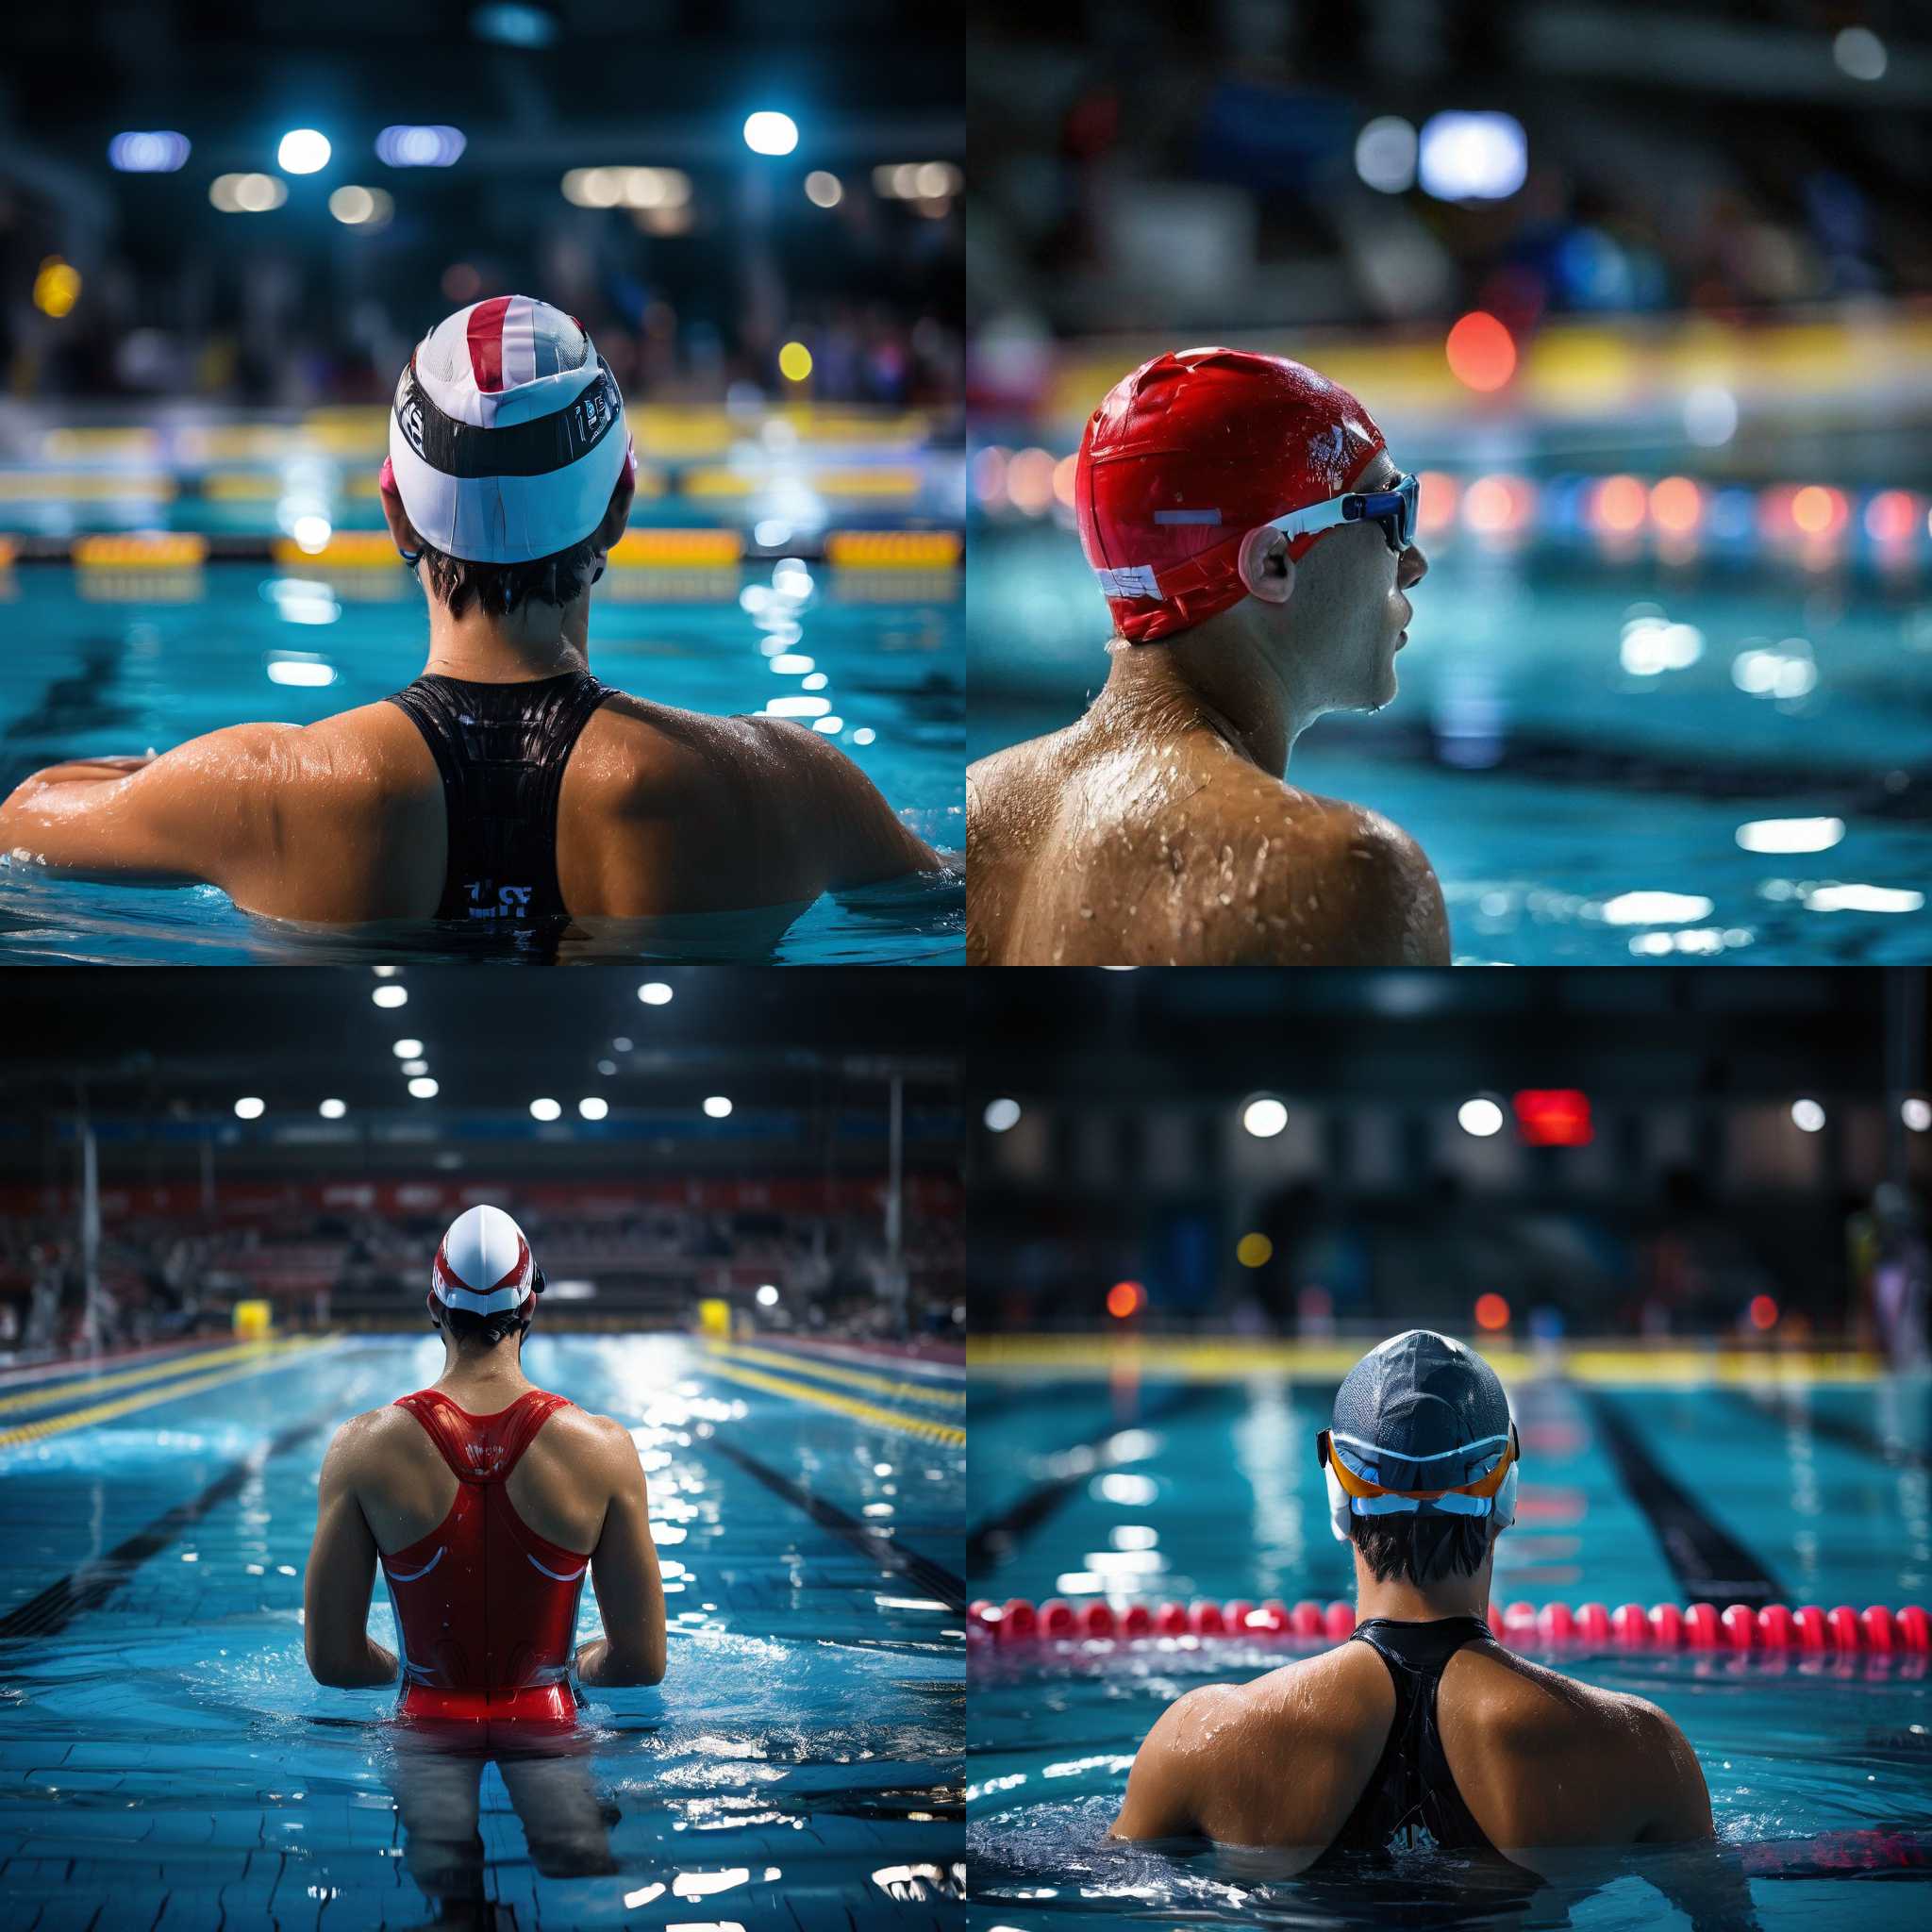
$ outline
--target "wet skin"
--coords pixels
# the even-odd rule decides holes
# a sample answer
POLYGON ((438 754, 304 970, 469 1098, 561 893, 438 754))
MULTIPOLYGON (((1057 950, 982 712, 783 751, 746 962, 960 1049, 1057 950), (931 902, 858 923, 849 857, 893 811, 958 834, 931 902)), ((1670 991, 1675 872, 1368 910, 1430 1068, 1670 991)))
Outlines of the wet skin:
MULTIPOLYGON (((1324 534, 1293 564, 1278 533, 1256 541, 1247 599, 1191 631, 1151 645, 1114 641, 1108 686, 1076 724, 985 758, 968 771, 968 960, 974 964, 1446 964, 1450 953, 1440 886, 1417 843, 1375 811, 1295 789, 1283 776, 1295 736, 1325 710, 1378 708, 1395 696, 1394 655, 1406 641, 1409 591, 1428 568, 1418 547, 1392 554, 1378 525, 1365 524, 1324 534)), ((1373 490, 1396 473, 1380 452, 1353 486, 1373 490)))
MULTIPOLYGON (((616 1420, 566 1407, 548 1416, 505 1482, 509 1502, 527 1527, 558 1546, 585 1554, 607 1635, 578 1648, 575 1667, 585 1684, 656 1684, 666 1670, 666 1624, 662 1586, 650 1528, 645 1479, 630 1435, 616 1420)), ((324 1684, 345 1688, 394 1682, 397 1659, 367 1636, 366 1624, 378 1551, 392 1554, 425 1537, 446 1519, 459 1486, 439 1449, 412 1414, 391 1405, 353 1418, 340 1427, 325 1458, 319 1485, 317 1529, 305 1577, 305 1640, 310 1671, 324 1684)), ((471 1415, 496 1415, 533 1387, 520 1370, 520 1342, 511 1337, 491 1348, 447 1348, 445 1372, 432 1386, 471 1415)))
MULTIPOLYGON (((159 757, 75 760, 31 775, 0 807, 0 852, 73 874, 147 884, 212 883, 248 912, 330 924, 431 918, 441 897, 447 849, 446 811, 436 761, 414 724, 395 706, 377 702, 306 726, 247 723, 192 741, 159 757)), ((716 718, 619 694, 591 716, 564 767, 558 809, 557 865, 564 904, 573 915, 629 918, 805 905, 822 893, 939 867, 935 853, 902 825, 866 775, 820 734, 767 717, 716 718)), ((471 608, 456 619, 429 594, 429 672, 492 684, 528 681, 588 668, 589 587, 566 607, 529 604, 504 619, 471 608)), ((607 546, 622 534, 631 500, 626 477, 599 533, 607 546)), ((400 548, 420 546, 396 501, 384 500, 400 548)))
MULTIPOLYGON (((1491 1844, 1526 1869, 1555 1874, 1548 1849, 1701 1841, 1714 1836, 1708 1795, 1695 1756, 1673 1720, 1646 1700, 1594 1689, 1520 1657, 1491 1641, 1458 1649, 1441 1673, 1437 1702, 1438 1725, 1456 1789, 1491 1844)), ((1395 1693, 1387 1666, 1365 1643, 1348 1642, 1241 1685, 1210 1685, 1187 1693, 1162 1714, 1140 1750, 1112 1835, 1131 1839, 1202 1836, 1223 1842, 1280 1847, 1310 1865, 1338 1836, 1374 1773, 1395 1714, 1395 1693)), ((1493 1552, 1476 1575, 1423 1590, 1401 1579, 1378 1583, 1357 1555, 1357 1617, 1419 1621, 1485 1612, 1493 1552)))

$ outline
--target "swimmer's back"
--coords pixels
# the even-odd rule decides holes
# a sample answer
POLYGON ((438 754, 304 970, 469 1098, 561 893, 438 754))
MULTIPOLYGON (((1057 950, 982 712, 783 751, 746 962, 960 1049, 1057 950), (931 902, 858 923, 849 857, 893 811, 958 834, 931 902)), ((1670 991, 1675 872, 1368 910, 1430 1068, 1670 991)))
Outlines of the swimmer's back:
MULTIPOLYGON (((441 900, 448 850, 448 812, 435 758, 411 717, 385 700, 307 725, 247 724, 197 739, 109 782, 84 788, 26 783, 4 805, 6 842, 56 868, 91 875, 215 883, 248 912, 326 924, 431 919, 441 900)), ((823 737, 780 720, 708 717, 615 693, 586 723, 564 766, 558 807, 557 866, 564 905, 572 915, 632 918, 777 906, 938 865, 934 854, 901 825, 864 774, 823 737)))
POLYGON ((1448 963, 1447 924, 1435 875, 1415 842, 1380 814, 1298 790, 1260 770, 1210 733, 1189 733, 1159 748, 1075 727, 993 753, 968 771, 968 951, 970 964, 1421 965, 1448 963))
MULTIPOLYGON (((548 1413, 504 1484, 518 1519, 541 1537, 567 1550, 590 1555, 599 1543, 609 1505, 634 1472, 637 1452, 621 1423, 565 1404, 548 1413)), ((408 1409, 391 1405, 357 1417, 341 1430, 347 1474, 378 1548, 386 1555, 407 1548, 444 1523, 460 1485, 430 1435, 408 1409)))
MULTIPOLYGON (((1526 1865, 1537 1848, 1686 1841, 1713 1835, 1708 1798, 1692 1752, 1671 1719, 1648 1702, 1579 1684, 1484 1641, 1458 1649, 1441 1673, 1437 1724, 1457 1791, 1492 1846, 1526 1865)), ((1205 1836, 1222 1842, 1282 1847, 1312 1863, 1340 1835, 1376 1770, 1395 1715, 1395 1692, 1387 1666, 1366 1642, 1350 1642, 1243 1685, 1203 1687, 1179 1700, 1158 1720, 1137 1758, 1114 1835, 1128 1838, 1205 1836)))

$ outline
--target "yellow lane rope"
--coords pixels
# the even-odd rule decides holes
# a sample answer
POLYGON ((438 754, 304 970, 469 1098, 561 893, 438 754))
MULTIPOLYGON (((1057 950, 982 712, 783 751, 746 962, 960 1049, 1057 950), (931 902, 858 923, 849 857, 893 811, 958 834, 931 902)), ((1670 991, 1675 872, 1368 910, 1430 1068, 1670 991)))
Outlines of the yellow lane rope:
POLYGON ((339 1336, 322 1340, 287 1344, 274 1349, 268 1358, 234 1366, 186 1382, 174 1384, 0 1431, 0 1448, 39 1441, 83 1426, 108 1422, 123 1415, 289 1366, 300 1357, 326 1351, 340 1345, 339 1336))
MULTIPOLYGON (((1033 1337, 976 1337, 968 1341, 969 1368, 982 1372, 1111 1374, 1141 1373, 1207 1381, 1239 1381, 1258 1374, 1341 1378, 1364 1352, 1360 1343, 1311 1344, 1229 1338, 1033 1337)), ((1880 1357, 1857 1351, 1756 1353, 1710 1348, 1641 1349, 1607 1344, 1579 1344, 1543 1356, 1475 1338, 1472 1342, 1506 1380, 1558 1375, 1588 1384, 1683 1387, 1710 1384, 1851 1383, 1875 1379, 1886 1372, 1880 1357)))
POLYGON ((836 1363, 748 1345, 712 1342, 712 1352, 734 1360, 758 1362, 903 1400, 950 1406, 963 1406, 967 1397, 963 1387, 908 1382, 869 1373, 836 1363))
POLYGON ((151 1363, 130 1370, 64 1380, 55 1379, 37 1388, 0 1398, 0 1415, 51 1406, 75 1398, 199 1372, 215 1364, 259 1354, 264 1346, 287 1348, 289 1341, 271 1343, 248 1342, 202 1351, 190 1351, 159 1363, 151 1363))
POLYGON ((714 1360, 702 1365, 700 1370, 756 1389, 799 1400, 888 1429, 957 1447, 965 1445, 966 1431, 957 1426, 894 1411, 806 1384, 714 1360))

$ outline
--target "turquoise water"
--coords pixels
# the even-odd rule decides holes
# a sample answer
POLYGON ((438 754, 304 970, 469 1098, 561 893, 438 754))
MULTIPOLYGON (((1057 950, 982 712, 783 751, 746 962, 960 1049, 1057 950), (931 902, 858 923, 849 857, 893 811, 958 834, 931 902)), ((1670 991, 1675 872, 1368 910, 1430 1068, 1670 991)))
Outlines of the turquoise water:
MULTIPOLYGON (((1380 809, 1417 838, 1441 878, 1457 960, 1521 964, 1904 962, 1932 958, 1932 806, 1924 756, 1932 700, 1932 612, 1923 571, 1888 575, 1850 568, 1809 577, 1769 562, 1714 557, 1673 567, 1647 558, 1613 565, 1574 542, 1491 553, 1465 540, 1431 545, 1432 571, 1417 587, 1398 699, 1380 715, 1319 720, 1298 742, 1289 771, 1295 785, 1380 809), (1837 820, 1839 833, 1796 833, 1812 850, 1745 850, 1740 827, 1789 820, 1837 820), (1659 670, 1624 638, 1626 624, 1674 625, 1690 661, 1659 670), (1801 695, 1777 696, 1776 674, 1807 686, 1801 695)), ((1072 722, 1106 677, 1108 617, 1070 530, 977 525, 968 545, 973 758, 1072 722)))
MULTIPOLYGON (((964 1647, 958 1604, 964 1453, 810 1401, 749 1389, 682 1338, 532 1340, 526 1363, 533 1378, 629 1425, 647 1472, 670 1616, 670 1668, 658 1688, 587 1691, 583 1756, 481 1774, 480 1857, 441 1874, 405 1827, 396 1805, 425 1774, 395 1752, 383 1716, 395 1692, 321 1690, 302 1662, 300 1596, 321 1456, 336 1422, 432 1380, 442 1356, 436 1341, 354 1341, 189 1396, 0 1452, 6 1546, 0 1564, 0 1867, 12 1925, 63 1927, 416 1924, 434 1918, 434 1898, 484 1900, 520 1925, 724 1924, 793 1928, 961 1924, 959 1790, 964 1647)), ((958 1421, 942 1372, 890 1400, 906 1418, 958 1421)), ((783 1375, 833 1394, 846 1385, 802 1358, 783 1375)), ((369 1627, 393 1648, 393 1618, 379 1589, 369 1627)), ((584 1591, 579 1638, 600 1628, 592 1592, 584 1591)), ((12 1427, 44 1411, 15 1406, 0 1422, 12 1427)), ((905 1387, 916 1372, 867 1363, 905 1387)))
MULTIPOLYGON (((1723 1855, 1715 1873, 1675 1852, 1584 1858, 1532 1908, 1423 1855, 1335 1877, 1285 1878, 1259 1854, 1107 1842, 1138 1742, 1167 1703, 1196 1682, 1255 1677, 1294 1654, 1283 1645, 1180 1639, 1132 1646, 1067 1644, 977 1654, 969 1710, 969 1851, 976 1893, 1018 1928, 1173 1921, 1222 1924, 1551 1924, 1604 1927, 1690 1924, 1657 1887, 1717 1886, 1710 1924, 1861 1924, 1911 1907, 1874 1874, 1932 1874, 1932 1698, 1925 1658, 1731 1657, 1567 1650, 1537 1654, 1592 1683, 1654 1698, 1690 1738, 1710 1789, 1723 1855)), ((1723 1549, 1734 1587, 1791 1604, 1922 1603, 1932 1589, 1927 1384, 1784 1386, 1776 1392, 1590 1389, 1551 1378, 1514 1391, 1524 1455, 1518 1524, 1497 1543, 1494 1602, 1687 1602, 1712 1580, 1699 1568, 1723 1549), (1655 1486, 1657 1473, 1692 1493, 1699 1520, 1689 1528, 1655 1486)), ((968 1581, 974 1596, 1351 1598, 1353 1561, 1329 1530, 1312 1436, 1326 1421, 1335 1387, 1259 1375, 1238 1385, 1003 1380, 974 1374, 968 1581)))
MULTIPOLYGON (((419 672, 427 634, 422 607, 400 569, 312 576, 232 561, 181 576, 182 601, 160 597, 156 579, 134 579, 110 602, 82 596, 76 573, 58 565, 14 572, 8 620, 19 645, 0 658, 0 789, 59 758, 158 750, 245 718, 303 724, 387 695, 419 672)), ((791 578, 774 604, 770 568, 728 574, 695 601, 644 598, 654 573, 625 574, 625 597, 599 597, 591 617, 591 666, 604 680, 653 700, 716 714, 761 711, 774 697, 824 699, 840 729, 826 734, 864 768, 903 819, 943 856, 963 847, 964 658, 956 579, 842 584, 835 575, 791 578)), ((50 879, 27 870, 0 868, 0 962, 259 963, 473 957, 452 935, 432 925, 333 934, 250 917, 214 888, 149 890, 50 879)), ((800 963, 957 963, 963 960, 963 886, 956 870, 813 903, 787 924, 765 916, 605 924, 567 941, 563 954, 800 963)))

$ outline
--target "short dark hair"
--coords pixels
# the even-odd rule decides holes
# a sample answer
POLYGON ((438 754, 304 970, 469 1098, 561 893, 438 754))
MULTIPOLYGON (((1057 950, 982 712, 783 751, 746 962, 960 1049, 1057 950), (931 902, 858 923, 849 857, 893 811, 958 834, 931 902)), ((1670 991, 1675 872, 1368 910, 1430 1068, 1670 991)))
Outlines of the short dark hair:
POLYGON ((1379 1583, 1400 1575, 1420 1587, 1456 1575, 1473 1575, 1479 1570, 1491 1541, 1490 1518, 1420 1513, 1349 1518, 1350 1536, 1379 1583))
POLYGON ((458 1346, 475 1344, 491 1350, 510 1335, 526 1333, 530 1319, 513 1310, 502 1310, 487 1316, 445 1306, 441 1312, 441 1320, 452 1341, 458 1346))
POLYGON ((437 597, 456 616, 461 616, 473 601, 488 615, 508 616, 531 600, 563 607, 575 599, 584 588, 583 579, 596 546, 596 532, 566 550, 526 563, 491 564, 455 558, 424 541, 420 560, 437 597))

